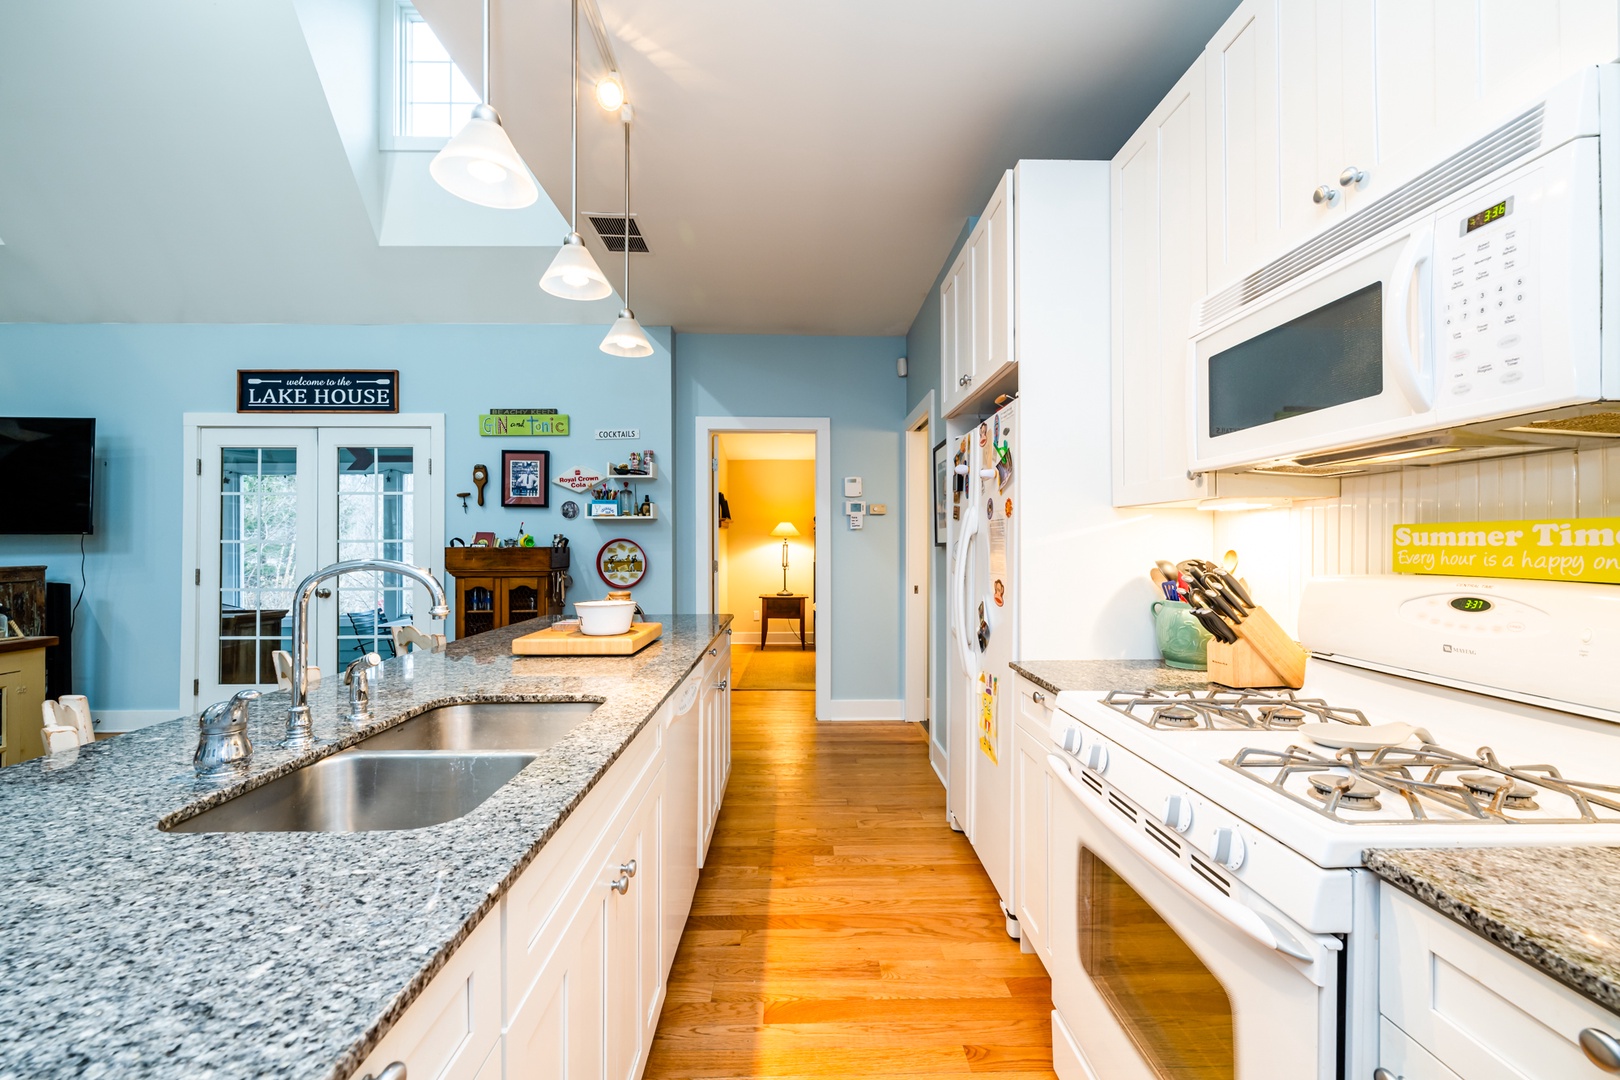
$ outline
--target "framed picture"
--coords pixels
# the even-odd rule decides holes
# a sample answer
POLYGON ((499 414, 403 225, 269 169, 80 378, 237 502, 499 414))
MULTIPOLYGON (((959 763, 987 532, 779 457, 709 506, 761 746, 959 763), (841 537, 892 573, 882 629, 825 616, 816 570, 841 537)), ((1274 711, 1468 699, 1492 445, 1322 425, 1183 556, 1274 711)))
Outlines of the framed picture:
POLYGON ((943 440, 933 448, 934 470, 934 490, 935 542, 936 546, 945 546, 947 542, 951 487, 950 456, 946 451, 948 440, 943 440))
POLYGON ((543 508, 548 506, 549 466, 549 453, 545 451, 517 450, 502 450, 501 486, 503 507, 530 507, 543 508))
POLYGON ((621 589, 631 588, 640 583, 647 571, 647 558, 645 552, 635 541, 625 538, 617 538, 607 542, 600 550, 597 559, 597 567, 600 577, 610 586, 621 589))

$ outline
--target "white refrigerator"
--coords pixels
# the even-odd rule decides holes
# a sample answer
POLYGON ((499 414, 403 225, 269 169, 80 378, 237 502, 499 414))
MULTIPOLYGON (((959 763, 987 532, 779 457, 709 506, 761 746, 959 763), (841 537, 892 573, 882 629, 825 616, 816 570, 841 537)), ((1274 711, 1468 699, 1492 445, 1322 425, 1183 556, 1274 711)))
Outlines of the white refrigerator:
POLYGON ((1008 933, 1016 934, 1013 859, 1014 677, 1009 665, 1018 654, 1017 531, 1020 519, 1017 441, 1018 402, 1014 401, 974 423, 954 439, 947 601, 950 735, 948 806, 954 825, 966 833, 996 890, 1008 919, 1008 933))

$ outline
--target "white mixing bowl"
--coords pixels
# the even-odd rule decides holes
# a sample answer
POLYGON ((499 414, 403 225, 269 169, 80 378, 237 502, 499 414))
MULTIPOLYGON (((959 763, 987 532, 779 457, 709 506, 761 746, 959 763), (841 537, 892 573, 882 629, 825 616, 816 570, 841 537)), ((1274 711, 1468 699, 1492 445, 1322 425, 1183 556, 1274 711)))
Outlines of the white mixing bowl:
POLYGON ((577 601, 575 607, 580 619, 580 631, 587 636, 609 636, 627 633, 630 629, 636 605, 634 601, 619 600, 577 601))

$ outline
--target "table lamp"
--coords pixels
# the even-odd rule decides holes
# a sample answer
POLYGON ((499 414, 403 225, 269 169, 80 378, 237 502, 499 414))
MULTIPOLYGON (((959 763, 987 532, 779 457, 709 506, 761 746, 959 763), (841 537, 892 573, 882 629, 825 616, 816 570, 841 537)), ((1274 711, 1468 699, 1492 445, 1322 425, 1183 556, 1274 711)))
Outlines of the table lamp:
POLYGON ((801 535, 791 522, 783 521, 773 528, 770 535, 783 538, 782 555, 783 579, 783 589, 776 595, 783 596, 793 595, 787 586, 787 574, 789 563, 789 547, 787 538, 801 535))

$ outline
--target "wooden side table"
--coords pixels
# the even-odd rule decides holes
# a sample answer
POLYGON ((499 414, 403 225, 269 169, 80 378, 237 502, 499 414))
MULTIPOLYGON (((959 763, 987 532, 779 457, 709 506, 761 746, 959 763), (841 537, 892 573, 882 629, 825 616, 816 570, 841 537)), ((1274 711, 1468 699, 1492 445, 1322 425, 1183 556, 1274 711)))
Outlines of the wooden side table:
POLYGON ((760 594, 762 626, 760 648, 763 649, 768 641, 769 623, 773 618, 780 619, 797 620, 801 650, 806 649, 805 625, 808 594, 794 594, 785 596, 776 594, 760 594))

